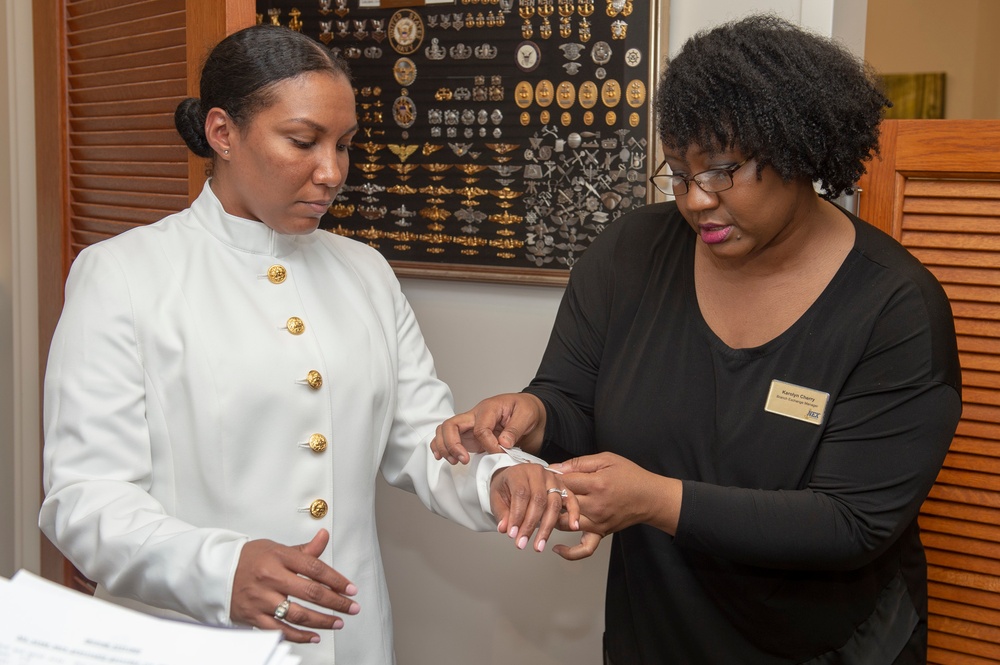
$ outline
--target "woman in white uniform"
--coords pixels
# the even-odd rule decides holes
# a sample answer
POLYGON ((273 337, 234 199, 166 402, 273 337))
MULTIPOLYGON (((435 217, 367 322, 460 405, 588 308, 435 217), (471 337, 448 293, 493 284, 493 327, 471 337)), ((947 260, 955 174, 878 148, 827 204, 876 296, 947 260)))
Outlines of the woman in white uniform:
MULTIPOLYGON (((348 150, 357 127, 349 72, 323 45, 286 28, 255 26, 229 36, 215 48, 204 66, 199 99, 187 99, 177 107, 176 127, 195 154, 211 159, 213 176, 190 208, 93 246, 78 255, 67 282, 65 306, 53 340, 45 382, 45 490, 39 526, 75 566, 99 585, 98 595, 151 612, 189 617, 213 625, 242 625, 281 630, 308 663, 384 664, 393 662, 391 615, 374 520, 375 475, 415 493, 428 508, 475 530, 496 529, 520 525, 522 535, 538 530, 534 549, 542 548, 563 503, 559 478, 532 464, 511 467, 491 456, 457 468, 434 460, 428 446, 436 425, 453 413, 450 391, 435 375, 432 359, 391 269, 374 249, 316 228, 344 181, 349 167, 348 150)), ((577 513, 572 495, 565 507, 577 513)))

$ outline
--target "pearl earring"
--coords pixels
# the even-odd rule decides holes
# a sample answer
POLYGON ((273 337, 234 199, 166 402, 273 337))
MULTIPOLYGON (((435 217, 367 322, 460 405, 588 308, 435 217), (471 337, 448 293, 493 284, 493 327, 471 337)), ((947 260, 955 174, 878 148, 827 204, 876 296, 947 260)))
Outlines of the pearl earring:
POLYGON ((226 155, 228 155, 230 151, 227 149, 222 152, 226 155))

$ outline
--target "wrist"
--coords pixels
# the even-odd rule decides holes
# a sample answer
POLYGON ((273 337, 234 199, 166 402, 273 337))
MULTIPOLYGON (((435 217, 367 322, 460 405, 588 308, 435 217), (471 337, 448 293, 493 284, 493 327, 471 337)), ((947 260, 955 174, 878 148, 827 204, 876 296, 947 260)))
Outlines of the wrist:
POLYGON ((530 432, 524 433, 516 445, 523 450, 536 456, 541 450, 543 444, 547 419, 547 414, 545 406, 540 398, 530 393, 522 392, 521 394, 528 400, 530 407, 534 412, 534 426, 530 432))
POLYGON ((683 497, 683 482, 678 479, 650 474, 652 477, 647 489, 648 500, 642 503, 646 506, 643 522, 661 530, 672 536, 676 533, 683 497))

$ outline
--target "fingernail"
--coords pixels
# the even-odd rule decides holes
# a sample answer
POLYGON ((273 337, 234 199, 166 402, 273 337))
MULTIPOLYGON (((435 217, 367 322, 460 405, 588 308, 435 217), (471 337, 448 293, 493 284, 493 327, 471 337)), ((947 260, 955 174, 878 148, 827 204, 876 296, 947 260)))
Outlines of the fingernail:
POLYGON ((359 613, 360 607, 358 603, 352 601, 352 603, 348 610, 348 614, 355 615, 359 613))
POLYGON ((528 540, 527 536, 522 536, 518 541, 517 545, 518 549, 522 550, 526 547, 528 540))
POLYGON ((575 520, 573 524, 573 526, 574 530, 578 530, 580 529, 580 525, 579 520, 575 520))
MULTIPOLYGON (((344 622, 343 620, 338 618, 334 621, 333 625, 333 629, 342 629, 344 626, 344 622)), ((317 641, 319 640, 318 636, 317 638, 316 637, 317 641)))
POLYGON ((358 590, 356 586, 352 583, 347 585, 344 591, 345 595, 352 596, 357 594, 358 590))
POLYGON ((512 526, 508 533, 509 537, 513 539, 517 538, 518 529, 517 525, 513 525, 515 526, 512 526))
POLYGON ((544 549, 546 543, 546 539, 540 539, 536 544, 536 550, 541 553, 544 549))
MULTIPOLYGON (((320 642, 320 637, 318 636, 314 636, 310 638, 310 642, 314 644, 316 644, 320 642)), ((334 628, 337 628, 336 624, 334 624, 334 628)))

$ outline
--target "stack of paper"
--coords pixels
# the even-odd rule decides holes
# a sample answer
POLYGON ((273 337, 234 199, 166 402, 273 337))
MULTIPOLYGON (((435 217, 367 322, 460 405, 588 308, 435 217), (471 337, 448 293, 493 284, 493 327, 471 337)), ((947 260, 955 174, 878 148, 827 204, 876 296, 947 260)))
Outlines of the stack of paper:
POLYGON ((191 665, 201 663, 238 663, 242 665, 297 665, 301 659, 290 654, 290 645, 281 641, 281 632, 216 628, 158 618, 114 605, 47 581, 22 570, 15 574, 11 580, 0 578, 0 665, 97 665, 191 665))

